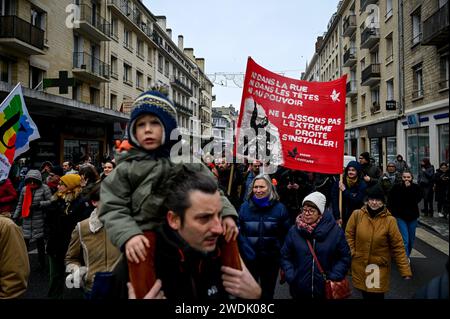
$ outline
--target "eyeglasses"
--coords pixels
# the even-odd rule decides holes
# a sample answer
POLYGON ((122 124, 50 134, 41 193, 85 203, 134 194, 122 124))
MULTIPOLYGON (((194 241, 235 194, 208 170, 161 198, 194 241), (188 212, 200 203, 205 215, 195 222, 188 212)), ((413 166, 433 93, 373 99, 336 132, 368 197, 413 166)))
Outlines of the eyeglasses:
POLYGON ((303 206, 302 211, 305 215, 306 213, 309 214, 314 214, 318 212, 318 210, 314 208, 310 207, 304 207, 303 206))

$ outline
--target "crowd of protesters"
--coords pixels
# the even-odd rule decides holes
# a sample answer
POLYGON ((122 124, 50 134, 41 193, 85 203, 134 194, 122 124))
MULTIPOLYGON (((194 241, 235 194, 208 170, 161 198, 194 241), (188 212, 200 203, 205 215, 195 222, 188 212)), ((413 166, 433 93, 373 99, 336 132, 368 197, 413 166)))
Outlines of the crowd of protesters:
POLYGON ((264 164, 257 160, 241 164, 232 164, 218 156, 204 155, 202 164, 174 164, 169 157, 170 143, 167 138, 176 124, 171 101, 161 94, 151 91, 136 99, 128 128, 129 146, 117 154, 117 160, 106 159, 101 170, 92 165, 88 156, 76 167, 68 161, 59 166, 45 161, 39 170, 16 169, 11 179, 0 180, 0 224, 2 249, 15 245, 19 258, 14 262, 28 265, 17 270, 10 260, 0 260, 0 298, 17 298, 26 291, 29 270, 26 251, 34 241, 38 251, 39 271, 48 271, 48 298, 63 298, 66 282, 80 276, 85 298, 135 298, 140 288, 133 279, 135 266, 141 264, 139 276, 146 276, 142 269, 153 273, 158 280, 145 288, 145 298, 163 298, 214 299, 232 295, 239 298, 273 299, 277 278, 288 283, 292 298, 325 298, 325 278, 338 281, 351 274, 354 289, 360 290, 364 298, 383 298, 389 287, 391 259, 395 260, 403 277, 409 280, 412 275, 409 258, 414 244, 415 231, 420 213, 419 203, 423 200, 422 214, 433 216, 433 199, 437 200, 438 216, 447 219, 449 210, 448 177, 448 163, 441 163, 436 173, 428 158, 422 160, 417 182, 400 154, 395 162, 388 163, 385 172, 373 164, 367 151, 347 164, 342 177, 279 168, 275 174, 266 175, 264 164), (241 257, 239 269, 230 267, 220 257, 236 238, 241 257), (380 268, 380 284, 367 287, 367 268, 371 264, 380 268), (315 257, 322 266, 321 272, 315 265, 315 257), (219 238, 225 234, 225 245, 219 238))

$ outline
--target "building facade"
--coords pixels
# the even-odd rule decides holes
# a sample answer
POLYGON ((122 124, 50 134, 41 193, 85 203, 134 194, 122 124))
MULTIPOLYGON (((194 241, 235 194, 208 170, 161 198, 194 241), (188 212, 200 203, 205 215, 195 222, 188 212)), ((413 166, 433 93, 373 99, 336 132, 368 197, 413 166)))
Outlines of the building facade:
MULTIPOLYGON (((155 16, 138 0, 0 0, 0 99, 4 98, 19 81, 24 88, 25 100, 30 113, 39 128, 41 138, 31 143, 31 149, 27 155, 36 167, 46 159, 59 164, 65 160, 77 161, 84 155, 90 155, 96 165, 104 155, 112 155, 113 140, 122 137, 133 100, 143 92, 155 86, 164 88, 176 106, 179 126, 183 132, 202 135, 200 122, 201 114, 211 112, 211 103, 205 102, 200 113, 201 96, 212 97, 212 84, 204 73, 204 61, 197 62, 193 55, 193 49, 183 49, 183 36, 179 37, 177 45, 172 40, 172 32, 166 25, 166 17, 155 16)), ((205 126, 211 128, 211 117, 205 126)))
POLYGON ((318 38, 316 45, 316 59, 312 59, 303 77, 305 79, 316 79, 317 67, 320 67, 320 81, 328 81, 334 79, 340 69, 347 77, 345 131, 345 153, 356 156, 364 151, 369 151, 376 164, 383 168, 400 153, 411 165, 413 172, 417 173, 421 157, 429 157, 435 166, 440 162, 449 160, 448 149, 448 47, 448 1, 390 0, 383 1, 369 0, 345 0, 338 3, 338 8, 331 21, 339 21, 337 25, 330 22, 326 34, 318 38), (340 29, 338 42, 334 44, 333 39, 336 29, 340 29), (339 63, 338 67, 333 68, 333 59, 339 63), (340 50, 338 60, 334 50, 340 50))

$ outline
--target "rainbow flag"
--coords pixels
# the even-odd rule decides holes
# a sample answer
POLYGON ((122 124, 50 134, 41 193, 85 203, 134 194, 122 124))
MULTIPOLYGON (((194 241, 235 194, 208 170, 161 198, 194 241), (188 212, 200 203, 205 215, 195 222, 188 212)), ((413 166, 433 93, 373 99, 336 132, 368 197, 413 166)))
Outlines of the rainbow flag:
POLYGON ((40 137, 37 127, 31 118, 26 107, 20 83, 19 82, 6 98, 0 105, 0 180, 4 179, 8 176, 13 160, 29 149, 29 142, 40 137))

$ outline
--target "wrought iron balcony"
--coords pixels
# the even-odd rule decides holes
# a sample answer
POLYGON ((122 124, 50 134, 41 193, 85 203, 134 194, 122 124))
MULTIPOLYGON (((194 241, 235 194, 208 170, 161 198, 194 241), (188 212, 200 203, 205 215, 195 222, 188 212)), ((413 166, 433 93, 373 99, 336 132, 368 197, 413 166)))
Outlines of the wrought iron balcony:
POLYGON ((353 66, 356 62, 356 48, 352 47, 351 47, 344 53, 343 60, 343 65, 344 67, 348 67, 353 66))
POLYGON ((179 79, 177 77, 173 77, 171 82, 170 82, 172 86, 176 87, 177 88, 182 90, 182 91, 190 96, 194 95, 193 94, 193 92, 191 88, 190 88, 179 79))
POLYGON ((80 15, 79 32, 88 37, 98 41, 109 41, 111 34, 111 24, 103 17, 91 7, 85 4, 79 5, 80 11, 80 15))
POLYGON ((177 111, 178 113, 178 111, 185 114, 186 115, 191 116, 193 115, 193 111, 188 108, 185 106, 179 103, 176 102, 174 103, 177 111))
POLYGON ((361 35, 361 48, 370 48, 374 45, 379 42, 380 36, 379 32, 379 28, 373 27, 368 27, 363 30, 363 31, 361 35))
POLYGON ((348 97, 352 97, 357 95, 357 81, 355 80, 350 80, 346 85, 346 96, 348 97))
POLYGON ((344 18, 343 29, 343 35, 346 36, 352 36, 356 29, 356 16, 355 14, 351 14, 344 18))
POLYGON ((44 54, 44 37, 45 31, 14 15, 8 16, 0 16, 0 46, 7 46, 19 52, 31 55, 44 54))
POLYGON ((376 63, 378 64, 372 64, 367 67, 362 71, 361 78, 361 85, 364 86, 371 86, 374 84, 379 83, 380 79, 380 64, 376 63))
POLYGON ((91 55, 84 52, 73 52, 73 69, 72 71, 74 75, 79 77, 89 82, 109 82, 110 74, 110 66, 104 62, 97 58, 91 55))
POLYGON ((449 27, 449 6, 448 1, 445 5, 440 8, 433 14, 423 22, 423 36, 422 45, 442 45, 447 44, 450 32, 449 27))

